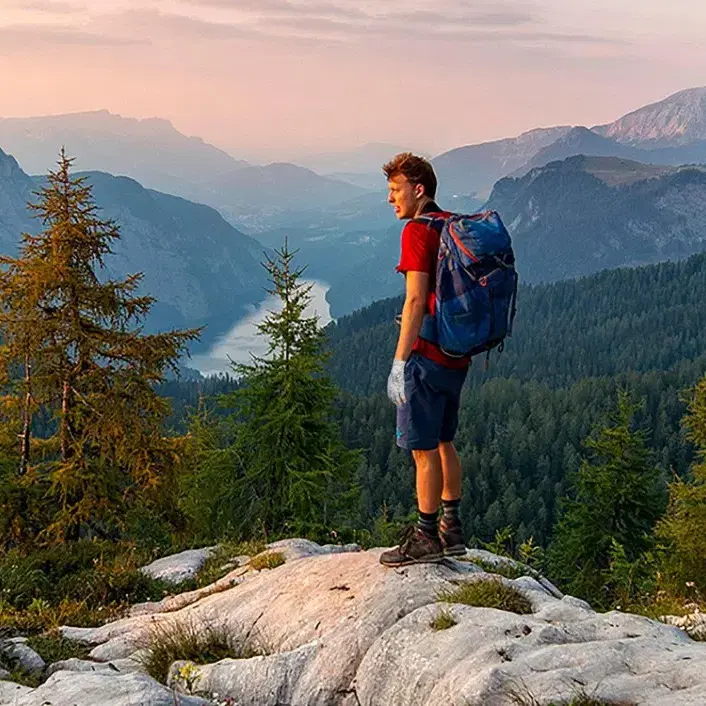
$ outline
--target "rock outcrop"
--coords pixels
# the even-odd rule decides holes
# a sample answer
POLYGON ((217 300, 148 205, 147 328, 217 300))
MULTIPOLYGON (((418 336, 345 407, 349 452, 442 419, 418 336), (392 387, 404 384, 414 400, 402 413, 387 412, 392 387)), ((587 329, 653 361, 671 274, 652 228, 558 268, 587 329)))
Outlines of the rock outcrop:
POLYGON ((140 569, 145 574, 155 579, 160 579, 168 583, 176 585, 193 578, 216 547, 206 547, 204 548, 187 550, 179 553, 158 559, 140 569))
POLYGON ((132 615, 94 629, 62 628, 64 636, 91 645, 90 660, 72 660, 49 668, 54 674, 38 689, 13 692, 10 682, 0 683, 0 704, 69 706, 149 704, 236 704, 242 706, 447 706, 565 703, 578 694, 648 706, 702 706, 706 692, 706 645, 692 640, 683 629, 639 616, 614 611, 601 614, 579 599, 562 595, 550 582, 514 561, 471 549, 463 559, 391 569, 379 565, 380 549, 356 551, 357 547, 322 547, 306 540, 288 540, 271 545, 267 551, 284 554, 285 563, 272 569, 238 568, 237 582, 206 595, 193 592, 176 610, 134 608, 132 615), (216 629, 232 638, 233 656, 205 666, 182 660, 172 663, 166 688, 144 674, 141 659, 154 631, 163 633, 181 625, 216 629), (440 594, 477 581, 496 581, 514 589, 530 603, 531 613, 522 615, 494 608, 439 601, 440 594))

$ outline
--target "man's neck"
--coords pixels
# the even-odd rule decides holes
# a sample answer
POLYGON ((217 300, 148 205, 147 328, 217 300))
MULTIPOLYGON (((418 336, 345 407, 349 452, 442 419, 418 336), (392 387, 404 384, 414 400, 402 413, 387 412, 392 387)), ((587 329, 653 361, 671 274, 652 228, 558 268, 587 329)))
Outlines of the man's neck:
POLYGON ((430 205, 434 206, 435 204, 434 199, 429 197, 425 197, 425 199, 419 203, 415 214, 415 218, 430 210, 429 207, 430 205))

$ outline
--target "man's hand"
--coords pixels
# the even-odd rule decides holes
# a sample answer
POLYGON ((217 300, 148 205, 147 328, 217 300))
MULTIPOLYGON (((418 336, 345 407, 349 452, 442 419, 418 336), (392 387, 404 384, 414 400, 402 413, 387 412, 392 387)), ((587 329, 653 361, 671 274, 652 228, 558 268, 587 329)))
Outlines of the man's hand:
POLYGON ((387 393, 388 397, 395 405, 399 406, 405 403, 406 399, 404 389, 404 373, 406 361, 394 359, 392 369, 389 375, 387 383, 387 393))

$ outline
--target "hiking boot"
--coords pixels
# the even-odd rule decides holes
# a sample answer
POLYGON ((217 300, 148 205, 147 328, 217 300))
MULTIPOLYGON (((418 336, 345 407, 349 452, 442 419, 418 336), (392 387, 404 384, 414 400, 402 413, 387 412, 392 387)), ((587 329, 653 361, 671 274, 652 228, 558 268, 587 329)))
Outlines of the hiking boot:
POLYGON ((395 567, 419 563, 440 562, 443 558, 443 551, 440 539, 436 537, 430 537, 420 530, 415 524, 405 529, 400 538, 400 546, 382 553, 380 557, 380 563, 386 566, 395 567))
POLYGON ((465 540, 462 527, 460 523, 450 523, 442 516, 439 521, 439 534, 444 556, 462 556, 466 554, 465 540))

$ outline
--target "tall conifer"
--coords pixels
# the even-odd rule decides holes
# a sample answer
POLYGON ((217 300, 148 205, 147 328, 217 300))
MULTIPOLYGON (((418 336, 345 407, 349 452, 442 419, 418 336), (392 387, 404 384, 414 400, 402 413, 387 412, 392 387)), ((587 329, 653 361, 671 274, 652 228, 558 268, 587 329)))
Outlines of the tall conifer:
POLYGON ((242 470, 238 483, 241 502, 233 510, 236 522, 244 532, 261 531, 270 536, 295 532, 318 536, 341 520, 353 506, 356 490, 352 482, 359 455, 346 449, 331 416, 336 390, 324 371, 324 335, 316 316, 306 316, 305 311, 311 300, 311 286, 300 281, 304 268, 294 267, 294 254, 285 243, 274 258, 267 257, 264 265, 270 276, 272 287, 268 292, 279 299, 281 309, 268 315, 258 327, 260 334, 268 340, 269 350, 264 357, 255 357, 250 365, 236 365, 236 371, 242 378, 243 387, 232 396, 238 428, 236 442, 242 470))
POLYGON ((133 274, 120 281, 102 277, 111 246, 120 236, 117 223, 100 219, 87 178, 70 175, 71 161, 62 150, 56 171, 52 171, 38 194, 38 203, 31 206, 41 220, 44 229, 37 235, 23 234, 18 257, 0 257, 0 332, 3 344, 0 357, 6 385, 5 407, 7 424, 19 429, 17 475, 28 476, 22 483, 45 485, 52 500, 50 521, 43 533, 52 538, 76 538, 89 529, 105 533, 116 527, 127 504, 140 492, 158 501, 168 482, 173 464, 171 444, 163 437, 162 422, 169 409, 168 402, 155 393, 154 384, 162 380, 166 369, 175 366, 188 341, 198 338, 199 329, 146 334, 142 324, 155 299, 137 293, 143 274, 133 274), (47 439, 30 441, 33 418, 40 409, 54 413, 56 432, 47 439))

